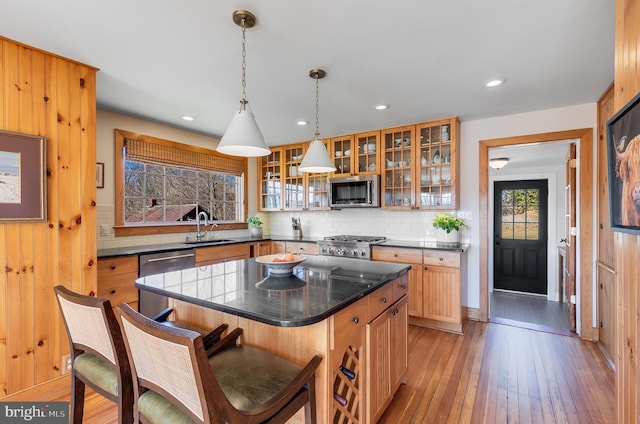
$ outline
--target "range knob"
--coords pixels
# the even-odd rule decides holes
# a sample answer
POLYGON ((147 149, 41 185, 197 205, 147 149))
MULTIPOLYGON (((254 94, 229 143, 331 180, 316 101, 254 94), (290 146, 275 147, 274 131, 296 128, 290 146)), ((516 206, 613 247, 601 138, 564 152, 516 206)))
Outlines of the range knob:
POLYGON ((335 251, 333 247, 329 247, 328 249, 328 253, 331 255, 334 255, 335 253, 335 251))
POLYGON ((345 249, 341 247, 342 248, 338 248, 335 253, 337 254, 335 255, 344 256, 345 254, 345 249))
POLYGON ((356 248, 354 248, 351 252, 351 256, 358 257, 360 253, 358 249, 356 248))

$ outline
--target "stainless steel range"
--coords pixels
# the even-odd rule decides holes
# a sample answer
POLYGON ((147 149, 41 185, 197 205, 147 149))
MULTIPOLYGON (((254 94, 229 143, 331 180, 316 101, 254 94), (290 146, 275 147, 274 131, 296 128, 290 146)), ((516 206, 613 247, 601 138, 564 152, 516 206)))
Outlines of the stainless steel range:
POLYGON ((338 236, 330 236, 318 241, 319 254, 325 256, 338 256, 363 259, 371 259, 371 245, 382 243, 386 240, 386 237, 374 236, 340 235, 338 236))

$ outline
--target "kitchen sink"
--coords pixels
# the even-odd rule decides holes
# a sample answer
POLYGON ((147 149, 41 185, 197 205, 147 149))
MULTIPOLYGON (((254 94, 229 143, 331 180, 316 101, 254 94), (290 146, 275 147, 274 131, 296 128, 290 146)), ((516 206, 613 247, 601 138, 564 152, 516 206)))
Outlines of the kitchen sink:
POLYGON ((226 243, 234 241, 235 240, 229 239, 214 239, 210 240, 192 240, 186 241, 186 244, 201 245, 213 245, 226 243))

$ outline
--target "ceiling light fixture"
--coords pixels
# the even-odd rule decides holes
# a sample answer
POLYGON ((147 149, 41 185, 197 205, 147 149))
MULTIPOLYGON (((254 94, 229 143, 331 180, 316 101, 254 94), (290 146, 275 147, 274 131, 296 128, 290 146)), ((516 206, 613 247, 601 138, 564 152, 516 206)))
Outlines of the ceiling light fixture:
POLYGON ((251 12, 244 10, 237 10, 233 12, 233 19, 234 23, 242 28, 242 98, 240 102, 241 105, 239 111, 235 113, 225 133, 219 143, 216 150, 221 153, 235 156, 252 157, 265 156, 271 153, 269 148, 256 122, 253 114, 248 107, 248 102, 246 99, 246 41, 245 32, 247 28, 252 28, 256 23, 256 18, 251 12))
POLYGON ((378 104, 380 105, 375 105, 374 108, 375 109, 380 111, 388 109, 390 106, 391 105, 382 104, 378 104))
POLYGON ((300 120, 302 121, 297 121, 297 125, 301 126, 305 126, 309 124, 308 123, 307 121, 300 120))
POLYGON ((494 169, 498 170, 506 166, 509 161, 509 158, 503 157, 499 158, 493 158, 489 160, 489 166, 494 169))
POLYGON ((486 87, 496 87, 502 84, 504 81, 500 79, 495 79, 487 82, 485 83, 486 87))
POLYGON ((192 121, 195 119, 191 116, 185 115, 181 117, 183 118, 182 119, 186 121, 192 121))
POLYGON ((311 143, 299 167, 300 172, 328 173, 336 171, 336 168, 328 154, 327 150, 324 144, 319 138, 319 79, 326 77, 326 72, 321 69, 311 69, 308 75, 315 80, 316 90, 316 102, 315 106, 316 116, 316 123, 314 140, 311 143))

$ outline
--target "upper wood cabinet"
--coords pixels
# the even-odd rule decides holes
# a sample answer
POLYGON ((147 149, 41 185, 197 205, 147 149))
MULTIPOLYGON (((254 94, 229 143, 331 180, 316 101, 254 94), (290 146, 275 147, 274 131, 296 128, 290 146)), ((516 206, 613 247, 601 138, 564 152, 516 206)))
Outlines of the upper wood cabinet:
POLYGON ((380 131, 370 131, 370 132, 331 138, 329 144, 330 144, 329 151, 334 163, 336 170, 333 176, 339 177, 346 176, 372 174, 379 174, 380 170, 379 145, 380 131))
POLYGON ((272 154, 259 160, 259 211, 329 209, 329 178, 371 174, 381 174, 381 207, 388 209, 410 210, 423 209, 459 209, 459 123, 457 116, 415 124, 325 139, 327 150, 336 168, 334 174, 305 174, 298 169, 309 143, 300 143, 272 148, 272 154))
POLYGON ((414 125, 386 129, 381 132, 383 154, 382 161, 382 207, 390 209, 457 209, 459 205, 458 187, 459 173, 459 159, 458 146, 459 120, 455 117, 426 122, 414 125))
POLYGON ((259 210, 264 211, 275 211, 282 210, 283 166, 283 147, 273 147, 270 155, 258 158, 258 176, 259 210))

